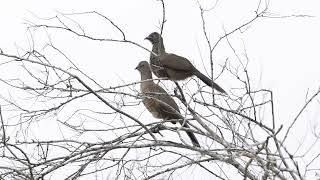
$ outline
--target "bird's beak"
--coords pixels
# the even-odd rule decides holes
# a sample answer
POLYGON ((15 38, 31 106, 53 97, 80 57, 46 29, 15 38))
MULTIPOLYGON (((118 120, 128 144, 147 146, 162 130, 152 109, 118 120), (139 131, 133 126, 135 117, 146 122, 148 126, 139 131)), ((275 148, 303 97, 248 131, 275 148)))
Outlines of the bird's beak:
POLYGON ((139 66, 135 67, 135 70, 138 70, 140 66, 138 65, 139 66))
POLYGON ((148 36, 144 39, 147 40, 151 41, 151 38, 148 36))

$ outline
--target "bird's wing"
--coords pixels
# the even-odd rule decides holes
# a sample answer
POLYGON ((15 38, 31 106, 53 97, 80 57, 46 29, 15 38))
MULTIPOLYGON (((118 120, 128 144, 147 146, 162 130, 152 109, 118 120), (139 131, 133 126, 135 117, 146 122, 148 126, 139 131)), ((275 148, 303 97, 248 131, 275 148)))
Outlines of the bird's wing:
POLYGON ((194 67, 189 60, 181 56, 180 56, 173 54, 169 53, 171 54, 164 54, 160 56, 160 60, 161 64, 163 67, 179 71, 193 71, 194 67))
POLYGON ((154 100, 154 104, 159 110, 160 111, 167 114, 167 117, 175 117, 176 112, 175 111, 179 112, 179 108, 177 104, 176 104, 174 100, 163 88, 156 84, 154 84, 154 85, 148 88, 147 92, 145 92, 146 95, 153 98, 157 99, 158 100, 154 100), (172 107, 173 108, 168 107, 168 105, 172 107))
POLYGON ((179 112, 179 108, 177 104, 176 104, 174 100, 163 88, 156 84, 154 86, 156 92, 160 92, 157 94, 156 93, 156 98, 165 103, 169 105, 177 111, 179 112))

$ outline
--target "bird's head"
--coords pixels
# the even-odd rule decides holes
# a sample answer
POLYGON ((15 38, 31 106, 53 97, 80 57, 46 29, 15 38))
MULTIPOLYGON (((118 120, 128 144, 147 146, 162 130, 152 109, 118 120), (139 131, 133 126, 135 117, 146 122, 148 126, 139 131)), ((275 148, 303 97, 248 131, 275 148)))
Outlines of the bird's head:
POLYGON ((143 61, 139 62, 139 63, 135 69, 139 71, 140 72, 150 71, 149 63, 146 61, 143 61))
POLYGON ((151 33, 149 36, 148 35, 145 39, 150 41, 153 45, 158 43, 162 41, 162 38, 160 34, 156 32, 151 33))

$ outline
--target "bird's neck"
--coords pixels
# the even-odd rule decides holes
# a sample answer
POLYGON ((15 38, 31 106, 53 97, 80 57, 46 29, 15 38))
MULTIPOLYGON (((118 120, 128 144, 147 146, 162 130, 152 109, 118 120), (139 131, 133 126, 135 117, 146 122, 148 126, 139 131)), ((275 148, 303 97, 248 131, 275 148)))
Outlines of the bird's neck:
MULTIPOLYGON (((164 41, 160 41, 160 42, 153 45, 152 51, 158 55, 162 55, 165 54, 165 48, 163 42, 164 41)), ((153 56, 155 55, 151 53, 151 56, 153 56)))
POLYGON ((141 74, 141 82, 142 80, 141 85, 141 89, 145 89, 143 88, 149 85, 153 84, 152 75, 151 71, 146 71, 142 73, 141 74))

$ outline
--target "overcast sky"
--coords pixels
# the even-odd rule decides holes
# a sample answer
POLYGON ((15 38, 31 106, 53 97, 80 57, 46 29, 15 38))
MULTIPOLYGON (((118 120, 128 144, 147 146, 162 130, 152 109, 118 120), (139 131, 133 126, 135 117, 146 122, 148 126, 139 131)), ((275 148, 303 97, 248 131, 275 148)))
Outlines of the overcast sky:
MULTIPOLYGON (((261 82, 257 86, 274 90, 277 103, 279 121, 285 122, 291 120, 304 102, 307 91, 314 92, 319 86, 320 74, 319 69, 320 15, 318 1, 286 0, 288 1, 271 1, 269 11, 282 16, 303 14, 313 16, 308 18, 301 18, 261 19, 253 23, 245 33, 241 34, 237 33, 230 38, 240 55, 246 50, 253 66, 252 73, 256 76, 261 76, 261 82)), ((161 17, 161 9, 156 1, 144 0, 134 1, 118 0, 98 1, 94 0, 85 2, 73 1, 45 1, 37 0, 23 1, 13 0, 0 4, 0 20, 1 24, 0 33, 0 47, 6 52, 16 52, 16 46, 27 47, 27 32, 24 23, 28 21, 39 22, 32 16, 31 12, 40 17, 51 17, 60 12, 66 13, 90 11, 95 10, 109 17, 117 23, 124 29, 130 39, 150 48, 150 44, 143 40, 149 33, 156 30, 161 17)), ((147 60, 148 52, 140 49, 113 43, 97 44, 99 43, 89 44, 95 47, 90 48, 76 42, 64 43, 66 33, 53 39, 59 46, 69 54, 80 67, 86 67, 85 71, 105 82, 106 76, 102 74, 107 70, 112 79, 122 77, 128 82, 133 81, 138 78, 138 74, 133 69, 140 60, 147 60), (129 78, 124 78, 126 73, 130 73, 129 78), (93 53, 82 53, 84 49, 93 53), (121 49, 122 53, 118 53, 117 49, 121 49), (99 66, 104 63, 107 66, 99 66)), ((178 0, 167 2, 167 22, 164 34, 167 50, 188 57, 200 69, 204 68, 200 59, 204 52, 200 52, 198 47, 204 41, 201 29, 199 10, 196 1, 187 1, 178 0)), ((221 1, 211 14, 207 23, 213 40, 218 39, 223 33, 223 29, 229 31, 252 18, 258 2, 250 0, 238 2, 230 1, 221 1)), ((107 27, 101 31, 100 27, 102 22, 87 22, 86 28, 102 37, 113 37, 112 35, 98 34, 106 31, 112 33, 107 27)), ((223 50, 219 50, 214 54, 216 62, 223 64, 226 58, 230 57, 231 51, 222 46, 223 50)), ((222 86, 230 89, 233 85, 226 82, 221 82, 222 86)), ((207 7, 211 7, 214 1, 203 1, 207 7)), ((318 117, 318 112, 309 118, 318 117)), ((42 35, 34 35, 40 39, 42 35)))
MULTIPOLYGON (((243 33, 238 32, 231 36, 230 40, 239 54, 243 59, 245 51, 250 61, 249 72, 252 76, 255 83, 253 87, 270 89, 274 91, 276 114, 276 119, 279 124, 288 125, 302 107, 305 101, 307 92, 312 93, 320 87, 320 55, 319 51, 320 43, 320 4, 318 0, 284 0, 280 1, 272 0, 268 11, 280 16, 301 15, 309 15, 313 17, 262 18, 256 21, 243 33)), ((33 14, 43 18, 55 16, 57 12, 68 13, 90 11, 94 10, 108 17, 118 24, 125 32, 129 39, 137 42, 147 48, 152 47, 143 39, 150 33, 157 30, 158 23, 161 19, 161 8, 160 3, 154 0, 107 0, 101 1, 93 0, 89 1, 61 0, 50 1, 36 0, 21 1, 11 0, 0 3, 0 47, 4 52, 16 53, 16 46, 27 48, 30 37, 24 24, 26 21, 41 22, 33 14)), ((68 54, 79 67, 106 87, 119 84, 120 79, 126 82, 133 82, 139 80, 139 75, 133 68, 142 60, 148 60, 149 52, 136 47, 117 43, 99 43, 76 39, 69 34, 49 32, 53 42, 62 50, 68 54)), ((201 27, 201 21, 197 1, 189 0, 171 0, 166 3, 167 22, 164 31, 164 38, 167 50, 187 57, 203 72, 209 72, 209 68, 204 67, 200 57, 206 57, 205 50, 202 49, 205 45, 201 27)), ((253 18, 255 10, 259 1, 255 0, 237 1, 220 1, 214 10, 208 15, 207 22, 212 40, 215 41, 224 34, 223 30, 229 31, 253 18)), ((86 30, 90 33, 102 37, 117 38, 118 34, 113 31, 110 26, 104 25, 104 21, 82 17, 86 30)), ((304 121, 298 122, 297 131, 304 132, 310 129, 313 125, 318 125, 320 118, 319 99, 304 116, 304 121)), ((214 58, 217 64, 223 64, 227 58, 234 58, 231 48, 224 43, 215 51, 214 58)), ((216 81, 229 92, 233 87, 227 77, 221 77, 216 81)), ((48 41, 46 35, 34 33, 35 39, 39 41, 38 47, 42 47, 40 42, 48 41)), ((302 135, 298 133, 295 137, 297 144, 305 139, 302 135)), ((214 1, 203 1, 210 8, 214 1)), ((208 60, 204 60, 205 65, 209 65, 208 60)))

